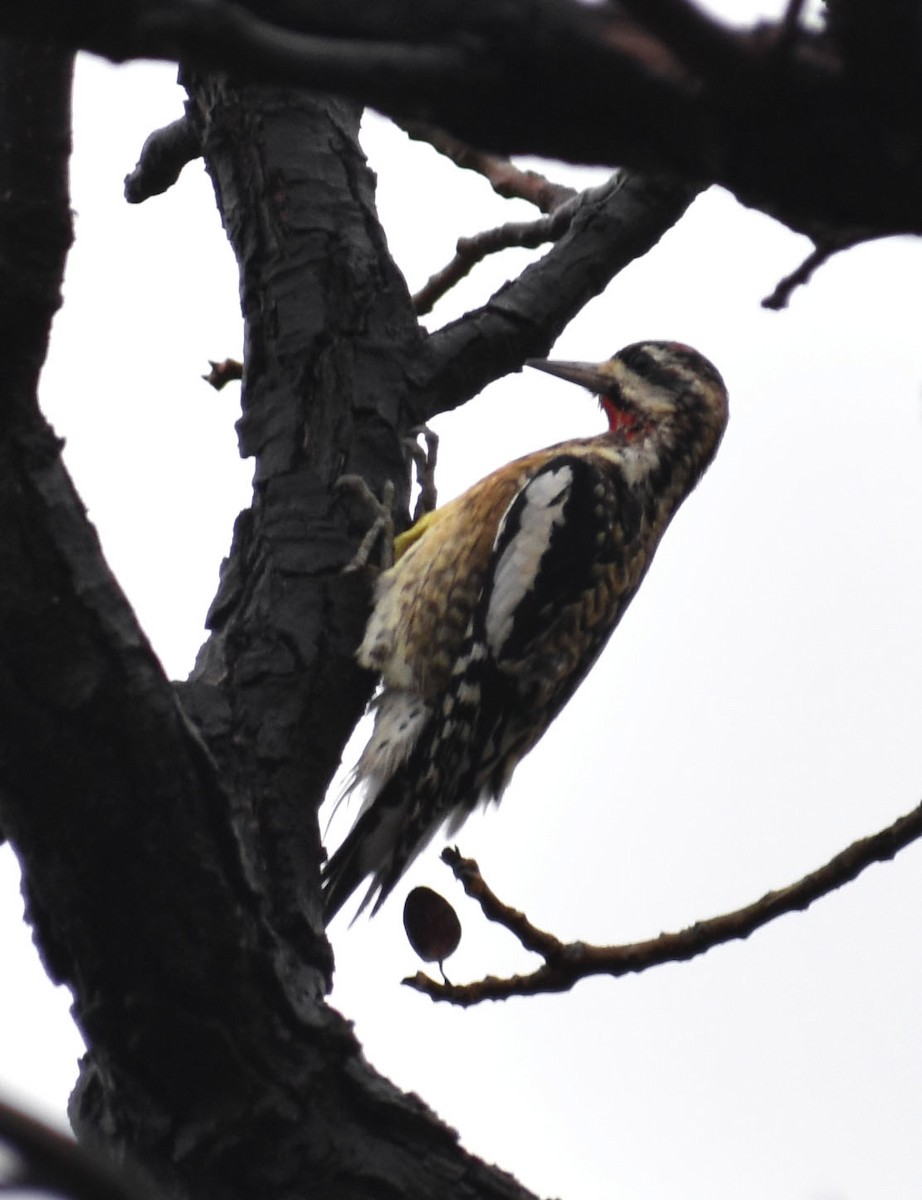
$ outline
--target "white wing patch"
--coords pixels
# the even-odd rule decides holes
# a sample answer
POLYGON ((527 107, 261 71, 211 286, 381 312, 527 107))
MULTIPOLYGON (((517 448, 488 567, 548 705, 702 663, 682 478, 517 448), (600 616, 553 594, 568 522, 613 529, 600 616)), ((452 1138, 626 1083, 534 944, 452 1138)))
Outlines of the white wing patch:
POLYGON ((564 509, 573 477, 572 465, 564 464, 557 468, 540 473, 514 498, 500 523, 496 541, 501 540, 510 513, 515 505, 520 505, 520 526, 503 550, 496 566, 485 622, 488 645, 494 656, 498 654, 512 630, 517 607, 534 584, 542 558, 549 546, 553 530, 564 522, 564 509))

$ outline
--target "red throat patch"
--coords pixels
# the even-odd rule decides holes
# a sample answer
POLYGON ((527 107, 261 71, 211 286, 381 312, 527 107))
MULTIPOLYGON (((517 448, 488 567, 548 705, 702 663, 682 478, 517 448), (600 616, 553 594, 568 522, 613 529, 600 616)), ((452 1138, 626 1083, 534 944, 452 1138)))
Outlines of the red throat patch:
POLYGON ((607 418, 610 432, 620 433, 629 438, 635 436, 640 428, 640 423, 636 414, 628 412, 618 407, 610 396, 602 394, 600 398, 601 407, 607 418))

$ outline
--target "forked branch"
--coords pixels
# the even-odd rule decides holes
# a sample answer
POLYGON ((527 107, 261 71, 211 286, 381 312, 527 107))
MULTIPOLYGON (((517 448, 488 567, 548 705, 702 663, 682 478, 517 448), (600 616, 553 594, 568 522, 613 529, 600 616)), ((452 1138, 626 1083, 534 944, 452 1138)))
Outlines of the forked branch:
POLYGON ((538 221, 510 223, 457 240, 455 256, 447 265, 435 273, 413 298, 414 308, 419 316, 428 314, 442 297, 488 255, 513 247, 535 248, 562 235, 569 226, 579 195, 576 189, 553 182, 538 172, 518 167, 506 157, 484 152, 423 121, 395 118, 395 124, 415 140, 425 142, 460 168, 480 174, 499 196, 508 199, 522 199, 536 206, 545 216, 538 221))
POLYGON ((426 315, 446 293, 488 255, 512 248, 534 249, 544 244, 558 240, 568 230, 579 203, 580 194, 574 193, 573 197, 565 201, 552 213, 530 222, 511 222, 475 235, 457 239, 455 256, 446 266, 434 274, 413 297, 413 305, 418 316, 426 315))
POLYGON ((783 915, 808 908, 812 903, 856 878, 872 864, 892 859, 898 852, 922 836, 922 803, 877 833, 856 841, 816 870, 742 908, 694 924, 678 932, 666 933, 646 941, 614 946, 597 946, 579 942, 565 943, 535 926, 521 913, 501 901, 484 882, 476 862, 463 858, 456 848, 447 848, 442 856, 468 894, 479 903, 484 916, 508 929, 526 949, 543 957, 543 964, 531 973, 506 977, 489 976, 468 984, 439 983, 420 972, 403 983, 435 999, 465 1007, 488 1000, 569 990, 580 979, 598 975, 620 976, 640 972, 664 963, 690 960, 719 945, 744 938, 783 915))

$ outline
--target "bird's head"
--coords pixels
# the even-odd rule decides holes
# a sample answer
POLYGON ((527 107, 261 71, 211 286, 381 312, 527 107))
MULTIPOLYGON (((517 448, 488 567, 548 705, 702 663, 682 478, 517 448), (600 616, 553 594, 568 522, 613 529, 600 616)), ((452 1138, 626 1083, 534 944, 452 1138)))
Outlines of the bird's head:
POLYGON ((720 374, 710 361, 691 347, 677 342, 645 341, 627 346, 606 361, 597 364, 535 359, 527 360, 527 365, 587 388, 598 395, 611 432, 620 434, 630 440, 644 433, 675 425, 677 431, 689 429, 701 434, 712 432, 717 441, 727 422, 727 392, 720 374))

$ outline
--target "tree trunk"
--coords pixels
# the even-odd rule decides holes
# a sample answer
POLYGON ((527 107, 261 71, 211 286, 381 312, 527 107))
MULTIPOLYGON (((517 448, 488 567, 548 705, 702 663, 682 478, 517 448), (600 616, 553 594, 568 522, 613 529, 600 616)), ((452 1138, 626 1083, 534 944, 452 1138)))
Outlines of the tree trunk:
POLYGON ((74 1014, 88 1046, 70 1111, 79 1138, 120 1161, 133 1162, 169 1191, 199 1197, 526 1197, 514 1180, 470 1156, 418 1098, 401 1094, 367 1065, 349 1024, 324 1003, 334 965, 320 917, 318 807, 374 681, 353 662, 368 605, 369 573, 343 573, 362 529, 362 517, 332 486, 343 472, 359 473, 378 494, 387 480, 395 484, 398 514, 406 512, 409 473, 401 440, 418 420, 461 403, 490 380, 546 349, 563 326, 622 266, 647 250, 686 209, 695 187, 630 177, 585 195, 556 246, 486 306, 431 336, 420 327, 374 212, 374 179, 356 142, 360 112, 352 103, 191 73, 184 144, 201 143, 239 268, 246 335, 241 450, 256 461, 253 503, 240 515, 208 621, 210 634, 189 681, 174 685, 165 676, 105 561, 37 404, 37 384, 71 235, 67 190, 70 58, 10 40, 0 47, 0 259, 3 263, 0 457, 0 825, 22 863, 30 918, 49 973, 74 992, 74 1014))

